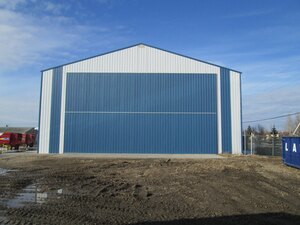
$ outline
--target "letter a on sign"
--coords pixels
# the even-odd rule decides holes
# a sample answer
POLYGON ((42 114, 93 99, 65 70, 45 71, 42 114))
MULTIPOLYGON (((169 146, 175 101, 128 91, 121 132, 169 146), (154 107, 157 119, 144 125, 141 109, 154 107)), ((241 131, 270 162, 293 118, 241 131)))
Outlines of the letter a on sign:
POLYGON ((291 151, 296 152, 297 152, 296 145, 296 143, 293 143, 293 150, 291 151))
POLYGON ((285 145, 285 150, 288 151, 288 147, 286 142, 285 145))

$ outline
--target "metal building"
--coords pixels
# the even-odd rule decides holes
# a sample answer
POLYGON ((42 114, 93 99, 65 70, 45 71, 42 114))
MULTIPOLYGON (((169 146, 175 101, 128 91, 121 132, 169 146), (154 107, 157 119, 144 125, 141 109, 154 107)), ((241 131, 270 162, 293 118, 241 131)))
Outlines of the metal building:
POLYGON ((162 154, 166 153, 207 154, 227 153, 241 154, 241 73, 237 71, 144 44, 138 44, 129 47, 48 69, 42 71, 39 130, 40 132, 39 153, 155 153, 162 154))

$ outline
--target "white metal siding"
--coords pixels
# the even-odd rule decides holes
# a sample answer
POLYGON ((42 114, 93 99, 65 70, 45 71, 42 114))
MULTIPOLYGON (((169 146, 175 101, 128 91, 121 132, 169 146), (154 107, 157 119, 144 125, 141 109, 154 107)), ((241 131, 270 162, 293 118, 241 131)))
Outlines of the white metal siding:
POLYGON ((231 113, 232 139, 232 154, 241 154, 242 152, 241 139, 241 112, 240 91, 240 78, 241 74, 236 72, 230 71, 230 78, 231 98, 231 113))
POLYGON ((178 55, 146 46, 142 47, 138 46, 129 48, 93 58, 67 65, 66 66, 66 72, 104 72, 127 73, 212 73, 219 74, 219 67, 178 55))
POLYGON ((46 154, 44 153, 49 153, 49 149, 50 131, 50 126, 51 106, 52 86, 52 82, 53 70, 43 71, 42 91, 41 95, 41 111, 40 120, 39 141, 39 153, 46 154))

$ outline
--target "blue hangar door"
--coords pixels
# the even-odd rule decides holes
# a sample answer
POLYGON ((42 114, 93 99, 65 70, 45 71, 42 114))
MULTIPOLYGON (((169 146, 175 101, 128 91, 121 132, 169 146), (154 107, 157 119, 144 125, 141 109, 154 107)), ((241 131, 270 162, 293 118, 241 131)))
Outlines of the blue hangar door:
POLYGON ((217 153, 217 116, 216 75, 212 74, 154 74, 110 73, 67 73, 67 80, 65 119, 64 144, 64 152, 101 153, 187 153, 217 153))

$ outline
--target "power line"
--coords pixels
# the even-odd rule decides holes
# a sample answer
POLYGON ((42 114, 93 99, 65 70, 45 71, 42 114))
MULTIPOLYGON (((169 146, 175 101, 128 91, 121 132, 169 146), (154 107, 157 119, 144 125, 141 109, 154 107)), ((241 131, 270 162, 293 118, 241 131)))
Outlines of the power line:
POLYGON ((263 121, 272 120, 274 119, 286 117, 294 115, 300 114, 300 112, 296 112, 294 113, 286 114, 278 116, 267 118, 257 120, 247 121, 242 122, 244 123, 250 123, 263 121))

